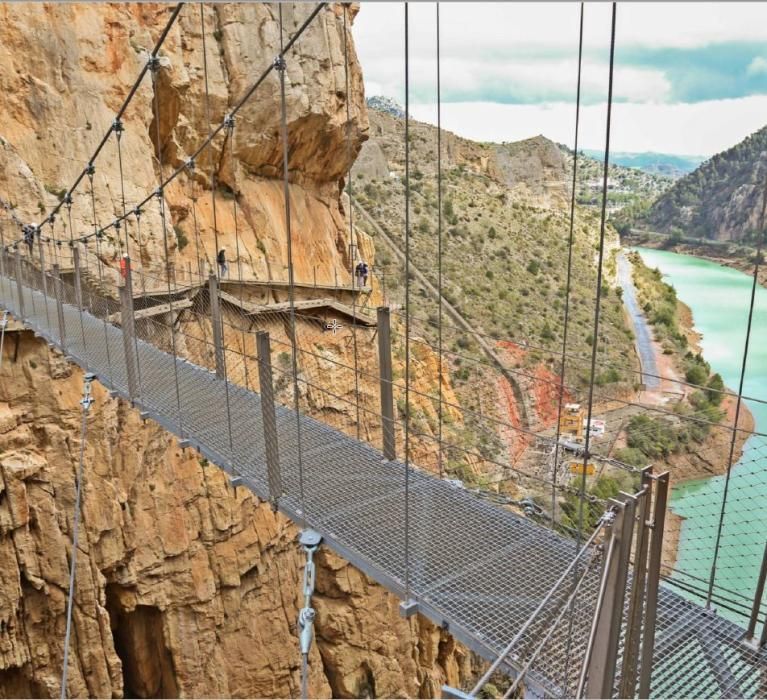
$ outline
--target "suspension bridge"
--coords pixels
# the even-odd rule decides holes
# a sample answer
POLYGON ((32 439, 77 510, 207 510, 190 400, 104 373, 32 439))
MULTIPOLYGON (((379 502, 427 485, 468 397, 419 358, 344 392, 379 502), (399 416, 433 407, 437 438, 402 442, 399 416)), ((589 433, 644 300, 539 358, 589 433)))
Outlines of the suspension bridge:
MULTIPOLYGON (((388 308, 379 308, 375 320, 357 306, 360 287, 304 285, 310 289, 351 294, 351 305, 326 297, 297 301, 292 259, 285 68, 293 45, 327 7, 318 3, 260 77, 184 164, 166 177, 160 155, 158 188, 128 211, 123 195, 123 215, 101 228, 89 233, 69 240, 43 235, 43 224, 53 225, 63 206, 71 214, 73 192, 87 176, 93 193, 93 163, 108 137, 124 132, 120 120, 135 87, 88 165, 50 215, 39 225, 24 223, 8 205, 8 219, 24 233, 17 240, 3 236, 0 258, 0 302, 7 311, 120 397, 228 473, 234 488, 248 488, 304 528, 309 572, 319 539, 401 599, 403 616, 422 613, 492 664, 469 695, 476 695, 495 670, 513 677, 507 697, 523 686, 529 694, 554 697, 671 697, 684 696, 761 697, 767 690, 767 651, 756 635, 761 603, 757 600, 747 629, 673 587, 662 562, 669 473, 634 469, 640 488, 603 503, 585 494, 585 464, 593 455, 586 430, 580 505, 605 509, 590 533, 581 521, 575 539, 563 530, 519 514, 414 463, 409 451, 418 434, 410 426, 410 307, 405 304, 405 386, 393 374, 394 325, 388 308), (210 278, 177 283, 170 275, 164 190, 221 133, 231 133, 237 112, 271 75, 280 87, 285 222, 288 259, 287 302, 253 305, 241 293, 247 285, 273 287, 278 283, 210 278), (123 275, 86 274, 81 263, 107 230, 125 230, 153 200, 159 204, 163 231, 166 277, 137 295, 134 288, 144 271, 132 269, 126 232, 123 275), (350 321, 354 364, 342 368, 354 373, 356 436, 313 416, 300 397, 315 392, 336 401, 347 401, 309 370, 309 358, 320 357, 328 334, 327 318, 314 315, 319 307, 350 321), (380 446, 361 439, 362 412, 380 427, 380 446), (360 400, 360 378, 374 379, 378 392, 373 406, 360 400), (44 242, 69 252, 69 263, 44 254, 44 242), (404 390, 404 428, 395 416, 394 394, 404 390), (222 301, 241 322, 225 321, 222 301), (237 351, 226 342, 230 337, 243 338, 237 351)), ((162 69, 156 56, 184 5, 177 5, 136 83, 162 69)), ((554 446, 553 498, 565 488, 556 482, 557 460, 562 458, 558 433, 547 440, 554 446)), ((311 631, 311 586, 300 621, 311 631)), ((591 356, 589 426, 594 398, 595 355, 591 356)), ((600 276, 597 283, 595 328, 598 332, 600 276)), ((346 7, 342 11, 344 49, 348 33, 346 7)), ((445 398, 439 389, 440 438, 445 398)), ((600 259, 604 248, 605 211, 603 205, 600 259)), ((405 248, 405 277, 409 279, 409 250, 405 248)), ((301 651, 312 638, 302 634, 301 651)), ((342 363, 325 357, 328 367, 342 363)))

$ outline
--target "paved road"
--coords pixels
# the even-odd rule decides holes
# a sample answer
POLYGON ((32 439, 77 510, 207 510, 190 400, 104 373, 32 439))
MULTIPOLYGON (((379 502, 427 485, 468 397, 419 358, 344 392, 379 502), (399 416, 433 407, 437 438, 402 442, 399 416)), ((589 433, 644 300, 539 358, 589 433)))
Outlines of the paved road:
POLYGON ((623 301, 631 319, 634 329, 636 349, 639 355, 642 373, 642 378, 647 390, 660 390, 661 384, 657 363, 652 341, 653 335, 646 318, 638 303, 637 292, 632 279, 632 266, 625 253, 621 252, 618 257, 618 280, 623 290, 623 301))

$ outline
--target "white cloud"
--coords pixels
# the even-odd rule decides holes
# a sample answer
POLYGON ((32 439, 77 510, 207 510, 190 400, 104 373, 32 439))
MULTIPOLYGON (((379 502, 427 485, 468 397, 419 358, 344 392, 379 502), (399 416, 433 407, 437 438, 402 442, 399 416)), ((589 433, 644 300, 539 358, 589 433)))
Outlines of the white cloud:
MULTIPOLYGON (((502 2, 463 2, 440 3, 443 50, 464 53, 506 53, 520 49, 577 48, 579 4, 574 2, 560 3, 502 2)), ((763 3, 733 2, 684 2, 640 3, 618 3, 616 38, 616 46, 669 47, 688 48, 705 46, 714 42, 767 41, 767 5, 763 3)), ((404 8, 401 2, 363 2, 353 30, 364 60, 376 54, 386 55, 393 46, 403 47, 404 8)), ((435 3, 409 3, 411 53, 431 53, 434 49, 435 3)), ((609 3, 585 3, 584 43, 587 48, 609 47, 611 7, 609 3)))
MULTIPOLYGON (((441 2, 441 74, 445 123, 463 135, 490 140, 510 140, 540 133, 560 141, 571 142, 577 68, 579 3, 487 3, 441 2), (443 98, 451 94, 461 103, 451 104, 443 98), (472 95, 459 95, 476 86, 472 95)), ((615 148, 622 150, 655 150, 676 153, 710 154, 729 146, 765 124, 765 99, 758 97, 704 102, 697 104, 670 104, 671 84, 662 70, 621 65, 620 55, 622 48, 699 47, 726 41, 767 41, 767 3, 699 3, 619 3, 617 11, 615 81, 615 148)), ((369 94, 384 94, 404 102, 404 4, 399 2, 363 2, 353 31, 369 94)), ((591 133, 591 123, 602 125, 607 88, 611 7, 609 3, 587 3, 585 11, 582 93, 589 125, 584 124, 584 146, 602 146, 601 125, 591 133)), ((409 3, 411 110, 416 115, 431 114, 436 97, 436 65, 435 4, 409 3)), ((757 58, 752 62, 749 73, 767 72, 767 59, 757 58)))
POLYGON ((767 74, 767 59, 760 56, 753 58, 747 69, 747 75, 756 75, 767 74))
MULTIPOLYGON (((725 150, 763 126, 767 107, 767 96, 754 96, 732 100, 720 100, 688 104, 653 104, 619 103, 613 105, 611 151, 651 151, 682 154, 706 155, 725 150)), ((574 105, 567 103, 531 105, 512 105, 485 102, 442 104, 442 127, 469 138, 482 141, 513 141, 541 134, 553 140, 572 146, 574 125, 574 105)), ((604 148, 606 104, 581 108, 580 145, 585 148, 604 148)), ((436 122, 436 106, 432 105, 413 105, 411 112, 415 118, 432 123, 436 122)))

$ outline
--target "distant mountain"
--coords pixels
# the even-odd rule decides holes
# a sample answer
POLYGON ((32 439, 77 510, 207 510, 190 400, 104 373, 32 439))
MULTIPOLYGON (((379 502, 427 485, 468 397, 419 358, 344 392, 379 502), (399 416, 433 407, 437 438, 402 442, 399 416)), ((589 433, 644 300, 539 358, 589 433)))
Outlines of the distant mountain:
POLYGON ((405 114, 403 107, 393 99, 385 96, 371 96, 366 100, 368 108, 383 112, 395 117, 396 118, 404 118, 405 114))
MULTIPOLYGON (((673 179, 662 175, 624 166, 613 161, 611 153, 607 200, 608 212, 612 221, 616 224, 634 218, 673 185, 673 179)), ((577 203, 597 207, 601 206, 602 193, 603 159, 589 155, 597 151, 581 151, 578 158, 577 203)), ((568 163, 568 170, 572 173, 573 151, 565 145, 558 144, 568 163)))
POLYGON ((735 240, 747 243, 755 239, 767 174, 767 127, 763 127, 732 148, 712 157, 693 172, 676 181, 670 189, 658 198, 645 214, 636 223, 651 230, 717 240, 735 240))
MULTIPOLYGON (((675 179, 682 177, 691 172, 706 160, 706 156, 693 156, 657 153, 651 152, 638 153, 624 152, 610 152, 610 160, 612 164, 638 169, 651 174, 660 175, 675 179)), ((584 154, 599 160, 604 160, 604 151, 589 149, 583 149, 584 154)))

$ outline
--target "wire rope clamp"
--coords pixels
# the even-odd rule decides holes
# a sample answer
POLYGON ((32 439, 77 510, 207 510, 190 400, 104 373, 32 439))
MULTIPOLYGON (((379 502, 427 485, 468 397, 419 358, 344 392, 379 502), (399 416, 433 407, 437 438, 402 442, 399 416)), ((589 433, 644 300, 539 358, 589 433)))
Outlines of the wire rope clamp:
POLYGON ((159 57, 152 55, 150 55, 147 61, 147 66, 150 71, 155 72, 159 69, 160 61, 159 57))
POLYGON ((87 175, 91 178, 94 176, 95 172, 95 167, 94 165, 91 161, 87 166, 85 171, 86 175, 87 175))
POLYGON ((319 547, 323 538, 319 533, 311 529, 304 529, 299 536, 299 542, 306 552, 315 552, 319 547))
POLYGON ((73 200, 70 192, 67 192, 64 198, 63 203, 70 209, 73 203, 73 200))
POLYGON ((190 172, 194 172, 195 168, 195 162, 194 158, 189 158, 185 163, 185 168, 190 172))
POLYGON ((134 216, 139 221, 142 213, 142 210, 138 207, 136 207, 133 211, 134 216))
POLYGON ((225 116, 223 123, 224 128, 229 130, 233 130, 235 125, 235 116, 230 113, 225 116))
POLYGON ((83 397, 80 403, 83 407, 84 411, 88 411, 95 399, 91 396, 91 386, 94 379, 96 379, 96 375, 90 372, 85 374, 83 388, 83 397))
POLYGON ((401 617, 407 619, 411 617, 418 612, 418 601, 411 599, 407 599, 409 600, 401 602, 399 608, 401 617))
POLYGON ((159 186, 155 191, 154 193, 155 197, 159 200, 162 200, 163 196, 163 189, 159 186))
POLYGON ((124 126, 123 123, 119 118, 115 118, 112 123, 112 130, 117 135, 118 139, 124 130, 124 126))
POLYGON ((278 54, 273 61, 273 67, 278 71, 282 72, 286 70, 286 62, 282 54, 278 54))

